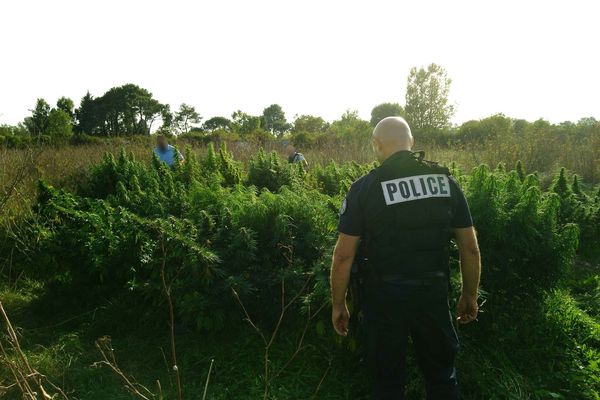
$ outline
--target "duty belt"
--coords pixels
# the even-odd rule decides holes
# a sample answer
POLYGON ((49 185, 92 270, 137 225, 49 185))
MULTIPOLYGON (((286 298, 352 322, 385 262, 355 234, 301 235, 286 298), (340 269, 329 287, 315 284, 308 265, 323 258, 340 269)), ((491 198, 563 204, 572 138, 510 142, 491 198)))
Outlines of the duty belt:
POLYGON ((379 279, 384 282, 392 282, 410 285, 425 285, 430 284, 443 279, 448 279, 447 274, 442 271, 433 271, 429 272, 425 272, 417 275, 415 274, 382 274, 379 279))

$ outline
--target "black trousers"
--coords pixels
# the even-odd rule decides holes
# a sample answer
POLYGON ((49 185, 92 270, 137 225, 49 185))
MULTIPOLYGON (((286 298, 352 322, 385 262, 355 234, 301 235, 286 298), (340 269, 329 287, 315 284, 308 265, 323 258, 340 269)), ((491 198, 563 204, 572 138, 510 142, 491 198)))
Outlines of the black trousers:
POLYGON ((412 338, 418 364, 425 378, 426 383, 427 399, 432 400, 442 399, 449 400, 458 399, 458 388, 454 361, 459 346, 457 336, 453 326, 448 304, 448 285, 445 279, 424 281, 385 281, 371 282, 367 284, 365 312, 365 323, 367 359, 373 382, 373 398, 377 400, 404 399, 404 391, 406 376, 405 360, 407 355, 408 337, 412 338))

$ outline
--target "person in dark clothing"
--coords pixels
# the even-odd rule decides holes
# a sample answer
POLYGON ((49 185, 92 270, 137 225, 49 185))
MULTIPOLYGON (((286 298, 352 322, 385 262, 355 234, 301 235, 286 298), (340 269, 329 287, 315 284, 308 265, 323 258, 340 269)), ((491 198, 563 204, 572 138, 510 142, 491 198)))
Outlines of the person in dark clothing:
POLYGON ((388 117, 379 122, 373 132, 373 147, 382 165, 354 182, 341 206, 338 229, 339 236, 333 255, 331 274, 332 306, 332 322, 337 333, 343 336, 348 334, 349 313, 346 304, 346 295, 352 267, 359 245, 361 249, 360 261, 365 271, 364 292, 364 319, 368 365, 373 382, 373 399, 403 399, 406 375, 405 362, 409 336, 413 341, 419 366, 425 376, 427 399, 458 399, 458 385, 454 362, 459 345, 448 304, 449 272, 449 244, 453 236, 459 248, 462 282, 462 289, 456 312, 458 323, 468 323, 476 319, 478 311, 477 296, 480 273, 480 255, 475 231, 467 202, 459 186, 447 169, 424 159, 422 154, 411 152, 414 141, 408 124, 401 117, 388 117))
POLYGON ((296 148, 292 145, 288 145, 287 147, 288 161, 290 164, 301 163, 306 168, 308 167, 308 163, 305 157, 302 153, 298 152, 296 148))

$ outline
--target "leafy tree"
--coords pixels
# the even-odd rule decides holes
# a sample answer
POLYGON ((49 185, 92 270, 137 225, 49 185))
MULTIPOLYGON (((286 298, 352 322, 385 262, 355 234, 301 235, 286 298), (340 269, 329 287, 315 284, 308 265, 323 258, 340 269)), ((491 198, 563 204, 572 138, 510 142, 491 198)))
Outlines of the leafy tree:
POLYGON ((347 110, 342 116, 340 120, 332 121, 329 131, 338 138, 354 140, 363 140, 371 135, 372 127, 369 122, 361 119, 356 111, 347 110))
POLYGON ((57 101, 56 107, 61 110, 68 114, 72 122, 75 116, 74 111, 74 103, 72 99, 63 96, 63 97, 59 98, 57 101))
POLYGON ((133 84, 128 84, 112 88, 101 97, 95 99, 88 93, 84 97, 79 108, 75 112, 78 122, 76 131, 107 136, 115 136, 139 134, 149 134, 152 128, 152 124, 163 115, 166 106, 155 100, 149 91, 133 84))
POLYGON ((407 82, 406 101, 406 117, 413 130, 419 132, 427 132, 441 130, 449 127, 451 119, 455 112, 455 106, 450 104, 448 99, 451 81, 444 68, 435 64, 430 64, 426 69, 413 67, 410 72, 407 82))
POLYGON ((205 121, 203 125, 203 129, 207 131, 213 131, 218 129, 227 130, 231 129, 232 122, 228 118, 217 116, 209 119, 205 121))
POLYGON ((493 139, 509 135, 513 133, 513 121, 502 114, 497 114, 481 120, 473 120, 465 122, 458 128, 457 135, 462 139, 467 141, 482 142, 489 139, 493 139))
POLYGON ((174 123, 174 117, 173 113, 170 108, 171 105, 165 104, 161 111, 161 116, 162 124, 158 131, 161 134, 171 135, 174 123))
POLYGON ((371 118, 370 122, 372 126, 376 126, 378 122, 387 117, 394 116, 405 116, 405 111, 403 107, 397 103, 383 103, 374 107, 371 112, 371 118))
POLYGON ((327 122, 322 118, 317 116, 307 115, 301 115, 296 118, 293 124, 292 130, 295 132, 308 132, 310 133, 325 132, 328 127, 327 122))
POLYGON ((529 127, 530 123, 527 121, 523 119, 514 119, 513 122, 513 131, 517 134, 522 134, 526 132, 526 131, 529 127))
POLYGON ((238 133, 242 135, 246 135, 251 133, 261 128, 261 122, 262 118, 257 116, 253 116, 239 110, 232 113, 232 126, 234 130, 238 133))
POLYGON ((40 135, 45 133, 48 126, 48 120, 51 108, 49 104, 42 98, 37 99, 35 108, 31 110, 32 114, 31 116, 26 118, 24 122, 30 134, 35 135, 40 135))
POLYGON ((202 118, 196 110, 194 106, 186 105, 188 104, 183 103, 175 114, 173 121, 177 128, 180 133, 188 133, 192 127, 192 124, 196 124, 200 122, 202 118))
POLYGON ((290 124, 288 124, 286 119, 285 114, 282 109, 278 104, 273 104, 263 110, 262 119, 262 127, 266 130, 280 137, 288 130, 290 129, 290 124))
POLYGON ((53 138, 68 137, 72 136, 72 121, 71 117, 68 113, 61 109, 57 108, 53 108, 49 114, 48 121, 48 125, 44 133, 48 135, 53 138))

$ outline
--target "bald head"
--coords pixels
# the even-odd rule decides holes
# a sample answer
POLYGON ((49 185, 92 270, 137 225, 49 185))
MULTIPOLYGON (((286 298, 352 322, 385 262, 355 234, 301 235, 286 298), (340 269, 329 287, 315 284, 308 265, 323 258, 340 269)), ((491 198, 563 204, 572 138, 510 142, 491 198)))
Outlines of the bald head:
POLYGON ((390 156, 398 151, 405 150, 411 150, 414 143, 414 139, 408 124, 402 117, 388 117, 381 120, 376 126, 373 132, 373 147, 377 154, 379 160, 382 162, 390 156))

